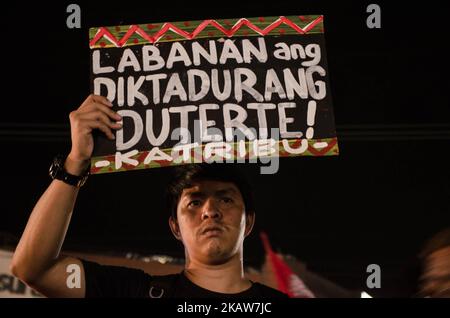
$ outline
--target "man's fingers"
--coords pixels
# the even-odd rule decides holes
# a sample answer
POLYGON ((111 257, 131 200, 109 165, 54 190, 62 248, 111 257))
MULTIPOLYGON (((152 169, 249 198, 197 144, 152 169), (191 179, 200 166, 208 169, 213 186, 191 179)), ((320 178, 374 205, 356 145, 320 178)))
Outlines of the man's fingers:
POLYGON ((82 113, 79 116, 79 120, 93 120, 100 121, 104 124, 111 128, 117 129, 121 128, 121 124, 119 124, 113 121, 103 112, 99 110, 93 110, 93 111, 82 113))
POLYGON ((108 107, 104 106, 104 105, 99 103, 95 103, 93 106, 101 111, 105 113, 114 120, 117 121, 121 120, 122 118, 118 113, 112 110, 108 107))
POLYGON ((86 113, 94 111, 92 110, 97 110, 101 111, 109 116, 114 121, 118 121, 122 119, 122 117, 114 111, 109 107, 108 107, 103 104, 95 102, 86 105, 79 109, 78 112, 82 113, 86 113))
POLYGON ((90 128, 90 130, 94 129, 98 129, 104 133, 110 139, 115 139, 115 137, 111 130, 107 125, 100 121, 96 120, 86 120, 85 122, 88 128, 90 128))
POLYGON ((109 139, 115 139, 112 129, 116 130, 122 128, 122 124, 116 122, 122 120, 121 116, 111 109, 112 103, 105 97, 98 95, 90 94, 78 109, 70 114, 71 123, 80 131, 88 131, 89 134, 94 129, 98 129, 104 133, 109 139))
POLYGON ((117 113, 108 107, 100 103, 92 103, 82 109, 77 110, 81 113, 87 113, 91 112, 95 110, 98 110, 108 115, 112 120, 117 121, 122 119, 122 117, 117 113))
POLYGON ((102 96, 98 95, 90 94, 82 104, 79 109, 83 109, 88 107, 95 103, 99 103, 104 105, 108 107, 112 107, 112 103, 106 98, 102 96))
POLYGON ((103 104, 107 106, 112 107, 113 105, 107 98, 103 96, 91 94, 92 98, 95 102, 103 104))

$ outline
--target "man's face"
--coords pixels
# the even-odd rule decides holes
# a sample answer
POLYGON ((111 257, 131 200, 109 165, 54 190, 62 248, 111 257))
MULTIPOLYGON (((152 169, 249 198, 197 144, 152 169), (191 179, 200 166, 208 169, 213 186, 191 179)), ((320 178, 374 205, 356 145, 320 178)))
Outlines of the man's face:
POLYGON ((175 236, 183 242, 189 258, 199 261, 205 264, 215 265, 223 263, 242 250, 244 237, 250 233, 254 220, 253 214, 245 213, 245 205, 239 189, 232 183, 206 180, 195 183, 193 187, 183 190, 177 208, 177 220, 170 219, 171 229, 175 236))

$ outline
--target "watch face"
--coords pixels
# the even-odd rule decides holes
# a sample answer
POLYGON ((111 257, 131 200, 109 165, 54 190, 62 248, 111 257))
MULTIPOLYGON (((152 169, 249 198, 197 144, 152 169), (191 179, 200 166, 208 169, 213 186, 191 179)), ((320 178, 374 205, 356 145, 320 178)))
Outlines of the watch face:
POLYGON ((84 185, 87 179, 88 175, 84 176, 78 183, 77 186, 80 187, 84 185))
POLYGON ((53 178, 55 178, 57 170, 57 166, 56 168, 55 163, 51 163, 53 164, 51 165, 49 171, 49 175, 53 178))
POLYGON ((54 179, 56 178, 58 174, 61 170, 61 158, 59 157, 55 157, 52 164, 50 167, 49 171, 49 175, 54 179))
POLYGON ((49 169, 49 174, 52 179, 57 179, 62 181, 68 184, 73 186, 80 187, 84 185, 89 175, 89 170, 84 175, 80 176, 75 176, 70 174, 65 171, 64 167, 64 163, 65 159, 61 156, 56 156, 53 162, 49 169))

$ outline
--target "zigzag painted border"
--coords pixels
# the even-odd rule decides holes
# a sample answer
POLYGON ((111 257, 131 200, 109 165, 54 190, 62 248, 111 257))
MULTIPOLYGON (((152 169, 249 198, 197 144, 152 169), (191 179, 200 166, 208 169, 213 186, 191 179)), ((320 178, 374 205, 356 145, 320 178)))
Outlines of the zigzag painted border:
POLYGON ((90 48, 116 47, 120 47, 151 43, 164 42, 182 40, 191 40, 197 38, 203 38, 247 36, 259 36, 293 34, 323 33, 323 15, 315 16, 289 16, 249 18, 244 18, 231 20, 211 20, 160 23, 110 27, 90 28, 90 48), (158 31, 150 35, 143 29, 147 28, 149 31, 159 27, 158 31), (299 20, 303 25, 302 27, 292 21, 299 20), (230 25, 233 24, 231 28, 227 29, 224 25, 230 25), (101 40, 106 39, 109 43, 101 40))

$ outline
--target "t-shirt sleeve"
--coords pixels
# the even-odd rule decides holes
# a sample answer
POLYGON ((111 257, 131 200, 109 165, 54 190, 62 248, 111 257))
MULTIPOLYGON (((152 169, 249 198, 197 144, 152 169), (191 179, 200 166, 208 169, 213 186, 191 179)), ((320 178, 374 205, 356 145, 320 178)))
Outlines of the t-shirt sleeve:
POLYGON ((85 260, 81 260, 84 269, 85 283, 85 298, 108 297, 146 297, 148 294, 150 284, 151 276, 141 270, 115 266, 103 265, 85 260))

